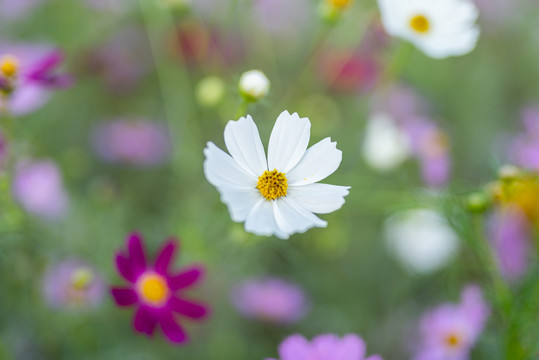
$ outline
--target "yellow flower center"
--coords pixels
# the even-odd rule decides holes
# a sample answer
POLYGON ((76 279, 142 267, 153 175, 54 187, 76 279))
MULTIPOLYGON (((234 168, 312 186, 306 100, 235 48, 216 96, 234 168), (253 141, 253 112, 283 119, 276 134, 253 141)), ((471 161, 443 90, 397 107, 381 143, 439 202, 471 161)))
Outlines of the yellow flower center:
POLYGON ((339 9, 343 9, 350 5, 352 2, 352 0, 327 0, 330 5, 334 7, 339 9))
POLYGON ((0 74, 3 75, 8 78, 12 78, 16 76, 19 68, 19 64, 18 60, 14 56, 8 55, 1 57, 0 60, 0 74))
POLYGON ((162 276, 155 274, 144 274, 138 282, 139 295, 142 297, 145 302, 150 303, 156 305, 162 304, 168 297, 169 293, 169 289, 166 280, 162 276))
POLYGON ((258 178, 258 182, 256 187, 260 192, 262 196, 268 200, 274 200, 280 197, 287 195, 287 191, 288 185, 287 180, 284 173, 279 172, 275 169, 272 171, 266 171, 258 178))
POLYGON ((461 342, 461 337, 457 334, 449 334, 445 339, 446 344, 451 348, 456 348, 460 346, 461 342))
POLYGON ((413 16, 410 21, 410 27, 415 31, 419 33, 423 34, 427 33, 430 29, 430 23, 428 19, 424 15, 420 14, 413 16))
POLYGON ((506 206, 517 206, 530 220, 535 221, 539 220, 539 179, 533 176, 529 177, 520 177, 506 181, 499 182, 494 188, 494 198, 506 206))
POLYGON ((84 268, 80 268, 76 270, 72 273, 71 279, 71 283, 73 288, 77 290, 83 290, 87 288, 91 283, 93 279, 93 275, 91 271, 88 269, 84 268))

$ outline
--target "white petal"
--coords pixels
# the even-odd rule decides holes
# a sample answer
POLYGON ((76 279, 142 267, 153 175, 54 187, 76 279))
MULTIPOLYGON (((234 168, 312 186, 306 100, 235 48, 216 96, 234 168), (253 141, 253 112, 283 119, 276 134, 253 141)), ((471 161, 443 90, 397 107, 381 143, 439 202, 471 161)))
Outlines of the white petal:
POLYGON ((211 142, 208 142, 207 146, 204 151, 206 158, 204 162, 204 170, 206 177, 210 183, 217 187, 227 187, 239 189, 251 189, 256 188, 257 178, 244 171, 233 158, 211 142))
POLYGON ((302 233, 313 227, 327 227, 327 222, 322 220, 312 213, 303 207, 294 199, 289 197, 282 197, 272 202, 275 219, 277 225, 282 232, 287 234, 302 233))
POLYGON ((317 183, 303 186, 289 187, 287 197, 290 197, 296 200, 306 209, 314 213, 329 213, 341 208, 345 201, 344 198, 349 192, 350 187, 346 186, 341 186, 317 183))
POLYGON ((288 111, 284 111, 278 116, 270 137, 268 149, 268 166, 269 170, 275 169, 285 173, 294 167, 303 156, 308 145, 310 136, 310 122, 308 118, 300 118, 297 113, 290 115, 288 111))
POLYGON ((407 134, 397 126, 391 117, 384 113, 375 113, 369 120, 365 132, 365 139, 363 143, 362 152, 364 158, 367 164, 377 170, 382 171, 388 171, 393 169, 400 165, 410 156, 411 150, 410 140, 407 134))
POLYGON ((243 170, 258 178, 267 168, 266 159, 263 146, 256 125, 249 114, 246 118, 241 118, 236 121, 229 121, 225 127, 224 136, 226 146, 230 154, 243 170))
POLYGON ((434 58, 442 59, 451 56, 456 56, 465 55, 475 49, 480 33, 478 26, 468 28, 455 30, 459 33, 434 37, 427 42, 427 41, 417 45, 420 48, 428 55, 434 58))
POLYGON ((245 224, 245 230, 254 234, 267 236, 271 235, 275 235, 280 238, 285 239, 289 238, 289 234, 282 232, 276 224, 274 217, 272 205, 272 201, 268 201, 264 198, 260 198, 248 214, 245 224))
POLYGON ((230 213, 232 220, 236 222, 242 222, 246 220, 249 214, 255 205, 262 197, 257 189, 243 190, 236 189, 225 187, 218 187, 222 202, 226 204, 230 213))
POLYGON ((289 186, 293 186, 311 184, 321 180, 333 173, 338 167, 342 159, 342 152, 336 148, 336 142, 331 142, 330 138, 326 138, 314 145, 306 151, 303 157, 300 161, 290 172, 286 174, 289 186))

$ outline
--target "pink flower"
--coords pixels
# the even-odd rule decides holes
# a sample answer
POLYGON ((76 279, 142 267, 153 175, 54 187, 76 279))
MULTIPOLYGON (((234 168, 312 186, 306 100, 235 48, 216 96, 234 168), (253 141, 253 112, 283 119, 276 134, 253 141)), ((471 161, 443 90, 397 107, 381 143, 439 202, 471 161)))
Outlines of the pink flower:
POLYGON ((341 51, 328 51, 321 60, 319 67, 319 71, 322 79, 328 87, 336 91, 345 92, 370 91, 377 82, 379 73, 379 66, 377 60, 371 55, 367 53, 356 53, 341 51))
POLYGON ((66 214, 68 207, 68 196, 63 186, 61 174, 57 166, 53 161, 45 160, 32 162, 28 160, 17 165, 13 182, 13 194, 16 201, 29 213, 40 218, 47 220, 57 220, 61 218, 66 214))
POLYGON ((134 166, 142 167, 146 167, 158 165, 166 161, 170 151, 170 142, 167 131, 164 125, 144 119, 120 119, 99 125, 94 132, 93 137, 93 143, 95 150, 105 161, 113 163, 121 163, 134 166))
POLYGON ((6 44, 0 44, 0 95, 0 108, 5 106, 12 115, 24 115, 34 111, 45 104, 51 96, 51 90, 68 87, 72 84, 72 78, 67 75, 58 73, 57 69, 63 61, 63 56, 61 52, 46 45, 6 44))
POLYGON ((282 36, 287 39, 295 38, 299 39, 301 35, 308 27, 312 19, 312 15, 309 11, 310 4, 308 0, 255 0, 253 4, 253 15, 256 25, 261 27, 270 34, 282 36))
POLYGON ((302 289, 296 285, 289 283, 277 278, 268 278, 266 279, 255 279, 247 281, 235 287, 232 291, 231 297, 234 305, 239 312, 244 316, 258 319, 264 321, 280 324, 287 324, 294 323, 305 315, 309 307, 304 293, 302 289))
POLYGON ((108 90, 112 92, 116 95, 123 95, 135 91, 151 68, 152 64, 151 51, 144 31, 134 27, 128 27, 118 31, 111 37, 107 39, 104 43, 89 51, 84 62, 85 67, 92 77, 98 76, 104 83, 108 90))
POLYGON ((422 339, 420 346, 413 360, 464 360, 468 359, 469 353, 483 330, 489 315, 490 307, 485 302, 483 298, 481 289, 473 285, 465 288, 462 293, 460 304, 444 304, 426 313, 421 319, 420 328, 422 339))
POLYGON ((451 170, 451 160, 448 136, 432 120, 425 118, 419 117, 407 119, 404 126, 405 130, 408 134, 412 148, 412 152, 419 161, 423 182, 428 186, 434 188, 442 187, 449 181, 451 170))
POLYGON ((71 259, 56 264, 47 270, 43 279, 43 294, 48 304, 52 307, 56 308, 63 307, 80 309, 97 307, 102 301, 104 297, 106 289, 104 281, 100 274, 92 267, 80 260, 76 259, 71 259))
POLYGON ((410 155, 419 162, 423 183, 432 188, 439 188, 445 186, 450 179, 452 162, 451 158, 449 137, 428 115, 427 106, 423 98, 410 88, 396 85, 389 89, 388 93, 375 99, 372 106, 375 113, 382 113, 390 119, 397 130, 407 138, 412 146, 410 155))
MULTIPOLYGON (((353 334, 348 334, 341 338, 332 334, 318 335, 310 342, 300 335, 293 335, 284 340, 279 347, 279 352, 280 360, 383 360, 380 356, 374 355, 366 358, 366 346, 362 338, 353 334)), ((274 359, 265 359, 268 360, 276 360, 274 359)))
POLYGON ((16 20, 20 19, 26 16, 36 7, 41 4, 45 0, 0 0, 0 19, 16 20))
POLYGON ((521 278, 527 271, 530 262, 531 238, 532 240, 530 225, 525 215, 518 208, 510 207, 497 208, 490 216, 487 226, 487 232, 495 253, 498 266, 502 276, 509 281, 515 281, 521 278))
POLYGON ((532 106, 524 109, 522 112, 521 118, 524 125, 524 131, 513 138, 509 148, 509 156, 512 163, 519 166, 532 171, 539 171, 539 106, 532 106))
POLYGON ((136 310, 133 327, 137 332, 152 336, 158 324, 169 341, 180 344, 188 341, 188 336, 177 321, 175 314, 194 319, 200 319, 207 316, 208 310, 206 306, 186 298, 182 292, 201 280, 204 270, 201 266, 192 266, 175 273, 169 269, 170 264, 178 247, 177 241, 173 239, 168 240, 160 250, 154 264, 148 264, 140 235, 132 232, 127 239, 127 252, 116 254, 116 264, 118 271, 128 282, 128 287, 112 287, 111 292, 117 304, 122 307, 135 306, 136 310))

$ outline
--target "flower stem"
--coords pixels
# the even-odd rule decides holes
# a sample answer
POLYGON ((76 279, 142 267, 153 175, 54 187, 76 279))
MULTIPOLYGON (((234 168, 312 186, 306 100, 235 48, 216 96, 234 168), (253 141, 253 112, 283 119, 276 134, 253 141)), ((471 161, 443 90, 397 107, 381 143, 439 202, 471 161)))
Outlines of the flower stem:
POLYGON ((244 99, 243 98, 240 104, 237 109, 235 119, 239 119, 241 117, 245 116, 247 113, 248 107, 250 102, 244 99))

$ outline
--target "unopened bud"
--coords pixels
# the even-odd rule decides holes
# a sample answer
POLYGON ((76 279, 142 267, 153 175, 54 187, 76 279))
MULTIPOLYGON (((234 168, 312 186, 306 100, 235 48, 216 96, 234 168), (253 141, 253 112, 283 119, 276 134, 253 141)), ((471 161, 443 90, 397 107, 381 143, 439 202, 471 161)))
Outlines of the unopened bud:
POLYGON ((200 81, 196 89, 196 98, 200 105, 207 107, 213 107, 219 104, 223 98, 225 94, 225 85, 223 81, 219 77, 215 76, 208 76, 200 81))
POLYGON ((270 82, 264 73, 258 70, 251 70, 242 74, 240 78, 239 85, 240 92, 243 97, 248 101, 253 102, 258 100, 267 95, 269 91, 270 86, 270 82))
POLYGON ((521 171, 519 167, 512 165, 508 164, 501 166, 498 170, 498 177, 500 180, 507 181, 512 181, 520 177, 521 173, 521 171))
POLYGON ((470 211, 480 213, 484 212, 490 205, 491 201, 491 200, 487 194, 479 192, 475 193, 473 193, 468 196, 466 200, 467 206, 470 211))

